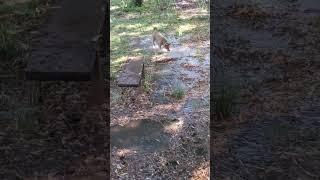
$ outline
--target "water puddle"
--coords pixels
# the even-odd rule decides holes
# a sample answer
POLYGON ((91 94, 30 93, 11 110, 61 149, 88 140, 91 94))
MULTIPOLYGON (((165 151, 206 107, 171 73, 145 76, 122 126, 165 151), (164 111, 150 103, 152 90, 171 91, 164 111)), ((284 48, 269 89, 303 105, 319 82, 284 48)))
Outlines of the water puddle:
POLYGON ((144 119, 146 120, 139 120, 130 122, 124 126, 120 126, 118 125, 111 127, 111 145, 112 147, 116 146, 118 148, 122 148, 136 150, 146 152, 151 152, 158 151, 162 149, 167 148, 169 144, 169 135, 164 133, 164 128, 162 124, 150 120, 144 119))

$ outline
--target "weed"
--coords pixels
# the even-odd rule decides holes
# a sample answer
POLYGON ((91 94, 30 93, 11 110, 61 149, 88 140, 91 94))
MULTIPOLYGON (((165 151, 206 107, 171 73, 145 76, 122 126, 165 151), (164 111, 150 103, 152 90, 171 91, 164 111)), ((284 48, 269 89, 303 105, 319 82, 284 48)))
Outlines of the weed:
POLYGON ((171 92, 172 97, 176 98, 177 99, 182 99, 184 97, 185 93, 185 91, 183 87, 179 84, 178 84, 174 86, 172 90, 172 94, 171 92))
POLYGON ((3 90, 0 95, 0 105, 1 109, 9 109, 11 105, 11 101, 12 101, 8 95, 4 94, 3 90))
POLYGON ((21 49, 18 45, 18 39, 21 39, 18 36, 20 32, 23 32, 23 30, 26 26, 30 26, 30 22, 38 18, 41 13, 41 11, 39 8, 41 1, 37 0, 33 0, 25 3, 20 3, 13 5, 0 5, 0 14, 6 18, 1 19, 0 28, 0 61, 9 61, 16 57, 21 53, 21 49), (8 15, 8 17, 5 16, 8 15))
POLYGON ((36 119, 36 118, 38 111, 36 108, 21 108, 17 110, 15 114, 16 125, 16 129, 20 131, 31 131, 35 130, 38 124, 38 122, 36 119))
POLYGON ((234 88, 230 86, 226 85, 223 85, 223 86, 221 89, 214 98, 214 111, 217 116, 217 120, 218 119, 222 120, 230 117, 235 108, 235 100, 237 96, 236 97, 236 92, 234 88))
POLYGON ((12 25, 13 24, 5 23, 1 23, 0 26, 0 60, 3 61, 12 60, 18 54, 19 50, 17 44, 16 34, 12 25))

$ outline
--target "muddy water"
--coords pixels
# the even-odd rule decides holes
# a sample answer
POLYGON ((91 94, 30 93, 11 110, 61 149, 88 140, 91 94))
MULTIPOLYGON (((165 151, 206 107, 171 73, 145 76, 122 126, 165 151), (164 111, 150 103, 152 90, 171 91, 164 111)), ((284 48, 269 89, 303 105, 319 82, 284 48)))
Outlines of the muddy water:
POLYGON ((169 144, 168 145, 169 136, 163 132, 163 125, 159 123, 148 120, 142 120, 138 121, 133 121, 129 123, 124 127, 118 125, 111 127, 111 146, 115 146, 122 149, 124 148, 142 152, 151 152, 158 151, 162 149, 167 148, 169 144))

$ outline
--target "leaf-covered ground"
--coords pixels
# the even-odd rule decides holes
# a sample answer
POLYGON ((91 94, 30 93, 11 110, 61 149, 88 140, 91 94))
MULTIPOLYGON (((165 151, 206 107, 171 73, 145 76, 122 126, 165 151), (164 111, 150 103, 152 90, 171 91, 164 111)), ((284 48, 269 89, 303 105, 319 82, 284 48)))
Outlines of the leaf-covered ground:
POLYGON ((213 164, 213 179, 319 179, 320 148, 319 133, 320 102, 319 97, 319 81, 320 77, 319 70, 319 12, 314 9, 320 9, 319 3, 301 0, 297 1, 222 1, 216 0, 214 8, 213 31, 214 35, 214 56, 213 61, 216 66, 215 81, 214 88, 219 88, 219 75, 222 71, 229 76, 229 81, 233 80, 238 92, 237 108, 231 121, 215 121, 211 130, 213 134, 211 148, 211 160, 213 164))
MULTIPOLYGON (((31 36, 36 34, 40 24, 46 19, 46 12, 53 8, 52 1, 43 1, 31 0, 26 2, 8 3, 0 3, 1 30, 0 34, 1 38, 0 93, 0 179, 47 179, 60 178, 79 179, 83 178, 104 179, 109 175, 107 164, 109 143, 107 134, 109 130, 106 123, 107 109, 98 109, 88 108, 87 98, 89 83, 85 82, 41 82, 41 90, 39 96, 29 97, 29 82, 22 80, 16 75, 24 68, 31 45, 29 41, 31 36), (30 105, 29 99, 40 100, 36 105, 30 105)), ((34 94, 39 93, 35 88, 34 94)))

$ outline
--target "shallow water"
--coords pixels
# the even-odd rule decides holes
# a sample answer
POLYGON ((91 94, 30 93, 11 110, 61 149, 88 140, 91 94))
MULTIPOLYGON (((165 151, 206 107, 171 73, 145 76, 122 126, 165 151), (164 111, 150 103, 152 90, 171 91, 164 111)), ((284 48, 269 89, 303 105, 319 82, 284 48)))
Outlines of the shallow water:
POLYGON ((124 126, 120 126, 118 125, 111 127, 110 131, 111 139, 111 147, 116 146, 117 148, 124 149, 136 150, 149 152, 158 151, 162 149, 167 148, 169 144, 169 136, 163 132, 163 127, 160 123, 152 121, 145 119, 147 120, 132 121, 124 126))

